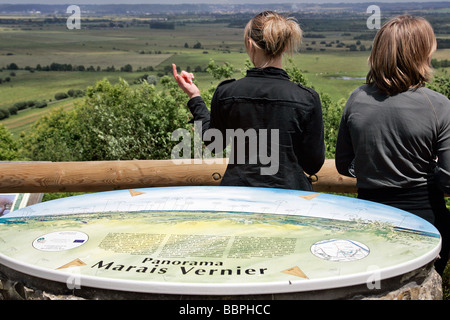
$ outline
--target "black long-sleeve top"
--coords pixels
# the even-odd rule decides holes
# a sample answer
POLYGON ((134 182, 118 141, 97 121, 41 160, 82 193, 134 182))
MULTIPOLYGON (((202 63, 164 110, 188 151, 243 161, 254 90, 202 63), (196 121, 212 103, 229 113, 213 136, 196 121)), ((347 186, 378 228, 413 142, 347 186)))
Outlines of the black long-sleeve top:
POLYGON ((283 69, 270 67, 249 69, 245 78, 237 80, 226 80, 217 87, 212 100, 210 113, 201 97, 194 97, 187 104, 196 121, 202 121, 203 142, 214 152, 218 152, 233 140, 229 162, 221 185, 283 188, 312 191, 311 183, 305 174, 316 174, 324 164, 324 137, 321 102, 319 96, 315 91, 300 84, 293 83, 283 69), (220 142, 213 139, 220 133, 223 138, 220 142), (209 131, 215 128, 219 131, 209 131))

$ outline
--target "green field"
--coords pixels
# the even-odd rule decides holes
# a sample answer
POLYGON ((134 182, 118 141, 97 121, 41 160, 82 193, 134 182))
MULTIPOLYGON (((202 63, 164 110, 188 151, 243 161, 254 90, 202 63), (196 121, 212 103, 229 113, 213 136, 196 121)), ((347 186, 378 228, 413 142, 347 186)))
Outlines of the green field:
MULTIPOLYGON (((160 76, 167 74, 172 63, 192 71, 196 68, 205 69, 210 60, 220 63, 228 62, 234 66, 236 70, 234 77, 241 78, 247 56, 243 42, 243 28, 229 28, 227 23, 184 23, 173 29, 151 29, 147 26, 136 25, 124 28, 87 28, 79 30, 68 30, 64 24, 51 24, 38 27, 33 26, 33 17, 16 17, 23 20, 22 27, 3 25, 0 29, 0 79, 4 79, 0 86, 0 109, 7 109, 16 102, 34 100, 46 100, 49 104, 47 108, 26 110, 1 121, 17 138, 21 131, 27 131, 40 116, 59 106, 70 108, 81 102, 81 98, 54 102, 54 95, 59 92, 66 92, 70 89, 84 89, 99 80, 106 78, 113 82, 123 77, 131 84, 139 77, 145 74, 160 76), (53 63, 90 67, 97 71, 36 71, 37 66, 48 66, 53 63), (132 66, 134 72, 124 72, 116 71, 128 64, 132 66), (7 66, 13 63, 18 66, 20 70, 6 70, 7 66), (116 72, 103 71, 113 65, 116 72), (200 48, 194 48, 195 44, 201 44, 200 48)), ((356 30, 355 32, 341 33, 337 31, 315 32, 304 38, 300 52, 292 57, 296 66, 302 70, 308 81, 316 90, 329 94, 333 100, 346 99, 353 90, 364 82, 364 78, 368 70, 367 62, 371 40, 362 40, 358 42, 353 38, 367 31, 356 30), (345 46, 339 47, 338 44, 357 45, 357 51, 351 51, 345 46)), ((196 72, 196 79, 200 89, 206 89, 219 83, 206 72, 196 72)), ((450 55, 450 48, 436 52, 436 59, 447 59, 450 55)), ((120 17, 114 17, 115 21, 122 21, 120 17)))
MULTIPOLYGON (((152 30, 143 27, 114 30, 68 30, 62 26, 58 27, 53 26, 45 30, 16 30, 4 28, 0 30, 0 67, 5 68, 13 62, 21 69, 26 67, 34 68, 38 65, 45 66, 53 63, 79 65, 103 69, 113 66, 117 69, 129 63, 134 69, 153 67, 155 72, 114 72, 34 71, 20 70, 14 71, 15 76, 9 76, 11 70, 4 70, 0 74, 0 78, 11 77, 10 83, 3 82, 0 87, 0 108, 7 108, 19 101, 38 100, 52 100, 56 92, 64 92, 70 89, 83 89, 104 78, 114 81, 121 77, 131 82, 145 73, 150 74, 166 73, 168 67, 174 62, 183 69, 200 67, 204 70, 211 59, 218 63, 229 62, 236 68, 235 78, 243 77, 241 72, 247 59, 242 38, 242 29, 228 28, 223 24, 195 24, 173 30, 152 30), (202 49, 191 48, 198 42, 202 44, 202 49)), ((346 98, 351 91, 363 82, 359 80, 342 80, 341 76, 360 77, 365 76, 368 52, 348 52, 336 49, 328 52, 315 51, 311 52, 304 50, 293 57, 295 64, 303 70, 307 78, 316 89, 326 92, 336 99, 346 98)), ((58 106, 70 107, 79 100, 71 100, 50 104, 48 108, 27 110, 1 121, 16 137, 23 131, 27 131, 32 123, 41 115, 58 106)), ((197 82, 201 88, 206 89, 218 83, 207 72, 196 73, 197 82)), ((303 48, 315 39, 305 39, 303 48)), ((335 36, 330 34, 330 41, 335 41, 335 36)))

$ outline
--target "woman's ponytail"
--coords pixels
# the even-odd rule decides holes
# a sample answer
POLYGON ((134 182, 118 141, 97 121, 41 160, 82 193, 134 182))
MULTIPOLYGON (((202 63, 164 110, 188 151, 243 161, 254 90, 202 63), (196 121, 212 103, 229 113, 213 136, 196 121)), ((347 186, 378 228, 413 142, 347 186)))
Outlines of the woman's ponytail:
POLYGON ((251 39, 258 48, 264 51, 267 56, 271 58, 275 58, 287 51, 291 53, 297 50, 301 42, 302 36, 302 30, 294 18, 286 18, 279 14, 271 11, 265 11, 256 16, 247 24, 245 32, 245 40, 251 39))

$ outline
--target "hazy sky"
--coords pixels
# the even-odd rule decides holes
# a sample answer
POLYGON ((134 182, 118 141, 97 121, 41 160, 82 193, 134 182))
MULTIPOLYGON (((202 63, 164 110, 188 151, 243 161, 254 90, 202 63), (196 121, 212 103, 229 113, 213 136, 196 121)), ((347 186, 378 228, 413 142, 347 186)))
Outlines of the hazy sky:
MULTIPOLYGON (((429 2, 440 1, 438 0, 280 0, 207 0, 0 0, 0 4, 41 4, 72 4, 76 5, 89 4, 150 4, 162 3, 164 4, 187 3, 212 3, 231 4, 254 3, 328 3, 370 3, 374 4, 378 2, 429 2)), ((450 0, 443 0, 446 2, 450 2, 450 0)))

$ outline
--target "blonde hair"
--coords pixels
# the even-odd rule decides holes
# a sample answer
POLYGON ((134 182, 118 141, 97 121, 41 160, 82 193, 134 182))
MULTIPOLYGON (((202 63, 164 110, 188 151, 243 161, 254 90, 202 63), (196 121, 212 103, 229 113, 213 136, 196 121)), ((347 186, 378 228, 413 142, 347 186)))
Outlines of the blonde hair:
POLYGON ((287 18, 273 11, 264 11, 259 14, 250 20, 245 27, 244 36, 245 44, 248 50, 248 39, 252 40, 254 45, 258 48, 264 51, 265 55, 270 59, 276 58, 283 54, 286 51, 292 54, 292 53, 298 49, 302 39, 302 30, 294 18, 287 18))
POLYGON ((390 20, 380 29, 375 37, 372 50, 369 59, 370 70, 366 78, 366 83, 375 85, 381 92, 391 96, 406 91, 411 88, 417 88, 424 85, 430 78, 432 74, 432 68, 430 64, 431 57, 437 47, 436 40, 433 29, 427 20, 419 17, 412 17, 408 15, 401 15, 390 20))

